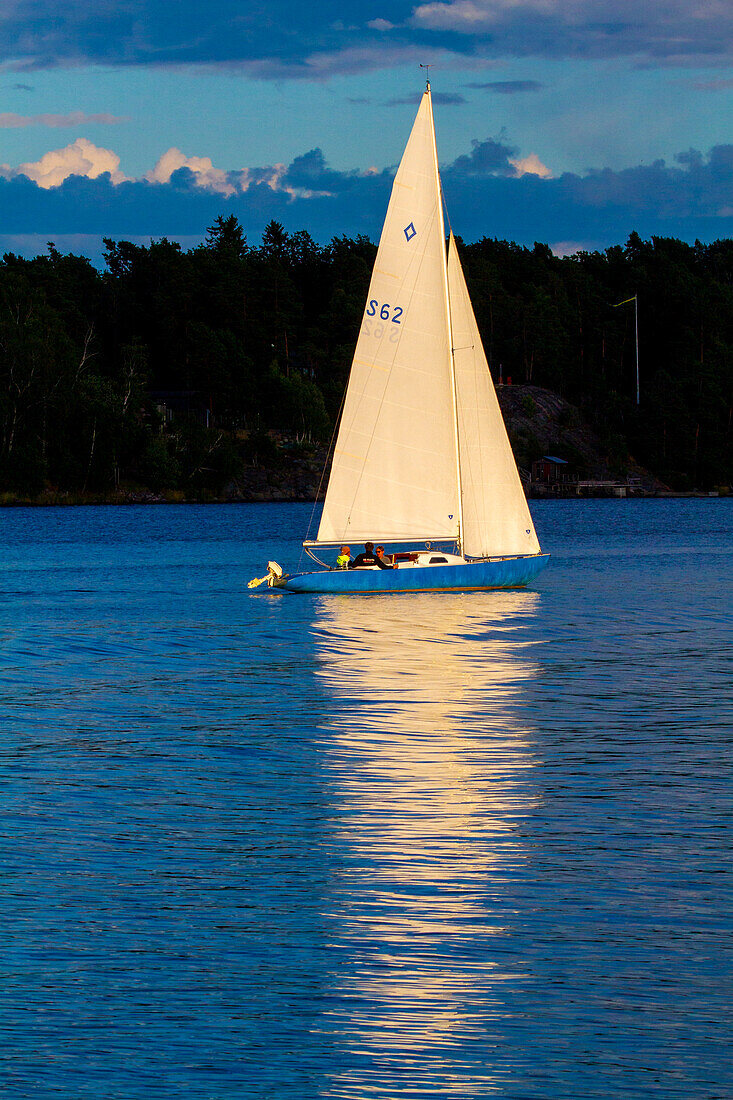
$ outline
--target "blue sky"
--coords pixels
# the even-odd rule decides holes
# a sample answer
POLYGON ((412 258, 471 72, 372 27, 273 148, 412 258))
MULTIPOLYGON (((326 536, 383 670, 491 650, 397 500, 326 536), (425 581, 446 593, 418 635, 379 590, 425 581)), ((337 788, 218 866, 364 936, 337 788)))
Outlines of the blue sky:
POLYGON ((218 214, 236 213, 254 243, 273 216, 291 229, 306 228, 321 242, 341 232, 377 237, 395 168, 411 124, 423 80, 418 63, 430 63, 444 185, 454 230, 469 241, 484 235, 550 243, 559 253, 624 241, 630 231, 706 240, 733 235, 733 5, 727 0, 436 0, 385 3, 324 0, 310 7, 294 0, 73 0, 4 0, 0 34, 0 247, 33 255, 51 238, 61 247, 98 256, 101 235, 142 240, 165 235, 191 245, 218 214))

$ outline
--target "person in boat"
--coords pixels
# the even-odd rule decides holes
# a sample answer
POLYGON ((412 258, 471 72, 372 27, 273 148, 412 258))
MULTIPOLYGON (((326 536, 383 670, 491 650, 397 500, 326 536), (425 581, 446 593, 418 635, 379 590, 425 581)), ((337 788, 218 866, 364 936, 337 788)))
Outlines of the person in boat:
POLYGON ((375 554, 379 561, 379 563, 388 568, 397 568, 398 566, 394 560, 391 562, 384 558, 384 547, 378 545, 375 550, 375 554))
POLYGON ((346 545, 341 547, 340 553, 336 561, 336 569, 344 569, 348 568, 350 564, 351 554, 350 547, 346 545))
POLYGON ((347 563, 350 569, 375 565, 382 569, 389 569, 393 567, 381 560, 374 552, 374 544, 371 542, 365 542, 365 551, 357 556, 354 560, 347 563))

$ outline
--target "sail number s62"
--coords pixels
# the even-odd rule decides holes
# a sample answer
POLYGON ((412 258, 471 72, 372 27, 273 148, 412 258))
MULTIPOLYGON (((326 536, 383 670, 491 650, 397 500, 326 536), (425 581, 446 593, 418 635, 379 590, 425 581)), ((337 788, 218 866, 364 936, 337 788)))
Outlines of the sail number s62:
POLYGON ((396 306, 392 306, 387 303, 380 304, 378 301, 373 299, 368 302, 366 313, 366 317, 373 317, 377 316, 384 321, 390 321, 395 324, 400 324, 403 311, 402 307, 396 306))

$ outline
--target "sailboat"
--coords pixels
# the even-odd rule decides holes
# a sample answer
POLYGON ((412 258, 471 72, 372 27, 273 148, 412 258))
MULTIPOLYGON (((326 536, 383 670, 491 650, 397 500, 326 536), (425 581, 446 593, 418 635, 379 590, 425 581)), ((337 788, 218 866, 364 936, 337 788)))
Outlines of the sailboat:
POLYGON ((447 247, 429 80, 393 185, 351 369, 317 538, 302 545, 321 568, 311 572, 286 574, 274 561, 268 567, 267 582, 270 587, 298 592, 345 593, 490 589, 526 586, 546 564, 548 556, 541 551, 499 407, 452 232, 447 247), (394 545, 389 567, 329 568, 322 556, 346 544, 352 547, 368 541, 394 545))

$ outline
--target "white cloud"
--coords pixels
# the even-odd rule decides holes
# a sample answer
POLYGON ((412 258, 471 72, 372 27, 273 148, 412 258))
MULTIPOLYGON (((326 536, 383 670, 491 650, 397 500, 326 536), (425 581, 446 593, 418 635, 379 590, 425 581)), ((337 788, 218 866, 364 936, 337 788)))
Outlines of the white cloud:
POLYGON ((85 138, 80 138, 64 148, 47 152, 36 162, 21 163, 15 170, 5 170, 5 174, 24 175, 35 181, 42 188, 47 189, 59 186, 70 176, 81 176, 94 179, 105 173, 109 173, 113 184, 121 183, 127 178, 119 171, 120 157, 113 151, 96 146, 85 138))
POLYGON ((150 182, 161 183, 168 183, 173 173, 178 170, 185 167, 193 173, 197 185, 206 189, 218 192, 226 196, 230 196, 236 192, 237 188, 232 184, 229 173, 214 167, 211 159, 207 157, 187 157, 179 149, 172 147, 160 157, 152 171, 145 174, 144 178, 150 182))
POLYGON ((229 197, 235 194, 243 194, 251 187, 264 184, 273 191, 286 193, 293 198, 313 197, 329 192, 311 191, 291 187, 282 180, 289 168, 286 164, 280 163, 260 168, 245 168, 235 171, 225 171, 214 167, 209 157, 187 156, 177 148, 173 147, 160 157, 154 168, 142 177, 150 183, 168 184, 174 172, 182 168, 188 168, 193 175, 195 185, 202 189, 229 197))
POLYGON ((305 197, 306 193, 299 191, 283 184, 283 179, 289 167, 285 164, 279 163, 261 168, 245 168, 234 171, 225 171, 214 167, 211 159, 207 157, 187 156, 177 148, 173 147, 160 157, 154 168, 142 177, 150 183, 168 184, 174 172, 182 168, 188 168, 194 176, 194 182, 197 187, 229 197, 235 194, 243 194, 251 187, 263 183, 273 191, 282 191, 293 196, 305 197))
POLYGON ((529 174, 537 175, 542 178, 552 178, 553 173, 548 167, 541 162, 537 154, 532 153, 523 158, 509 158, 509 162, 516 170, 518 176, 529 174))
MULTIPOLYGON (((244 168, 235 172, 215 168, 210 157, 188 156, 173 146, 159 158, 153 169, 144 174, 141 178, 149 183, 165 185, 169 183, 173 174, 183 167, 192 172, 194 185, 200 189, 230 197, 236 194, 243 194, 252 187, 263 184, 275 192, 283 192, 293 198, 313 197, 328 192, 314 191, 291 186, 284 179, 289 167, 283 162, 260 168, 244 168)), ((27 162, 14 167, 0 163, 0 178, 11 179, 18 176, 26 176, 45 189, 58 188, 69 176, 78 176, 94 179, 104 173, 109 173, 113 185, 131 180, 119 170, 120 157, 111 150, 98 147, 85 138, 80 138, 64 148, 46 152, 37 162, 27 162)))

